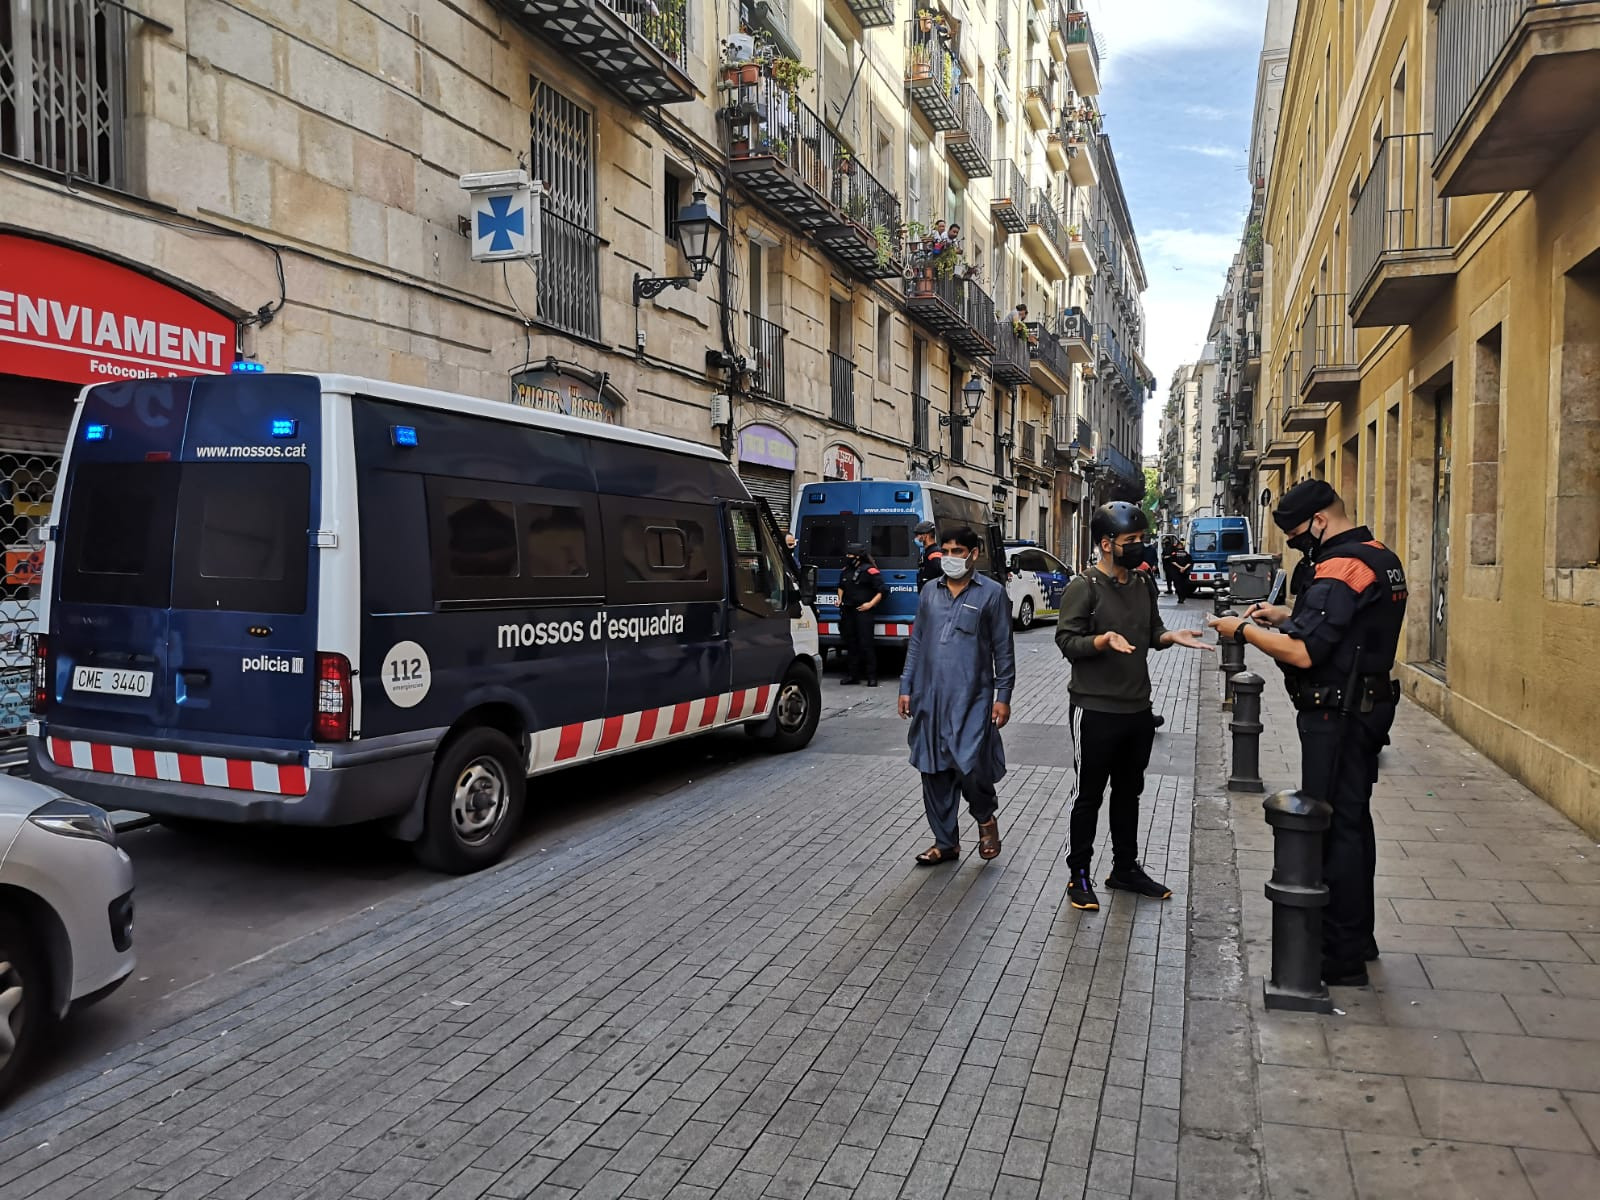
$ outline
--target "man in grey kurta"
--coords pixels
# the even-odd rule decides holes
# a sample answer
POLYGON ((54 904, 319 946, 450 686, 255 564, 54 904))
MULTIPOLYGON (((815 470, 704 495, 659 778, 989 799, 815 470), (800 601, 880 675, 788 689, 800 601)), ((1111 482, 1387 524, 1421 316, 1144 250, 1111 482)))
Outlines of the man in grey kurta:
POLYGON ((1008 722, 1015 679, 1015 661, 1009 600, 1004 586, 977 572, 980 538, 968 527, 947 533, 942 545, 941 578, 924 586, 908 647, 899 698, 899 715, 912 721, 909 735, 910 763, 922 774, 925 809, 936 843, 915 859, 921 866, 956 860, 960 854, 958 816, 960 797, 965 796, 971 816, 979 823, 979 856, 990 860, 1000 853, 995 785, 1006 771, 999 729, 1008 722))

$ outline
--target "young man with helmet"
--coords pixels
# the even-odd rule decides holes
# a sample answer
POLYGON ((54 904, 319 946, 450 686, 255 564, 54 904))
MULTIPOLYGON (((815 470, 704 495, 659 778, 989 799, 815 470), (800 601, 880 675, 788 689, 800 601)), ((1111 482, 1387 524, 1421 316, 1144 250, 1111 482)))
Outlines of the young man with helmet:
POLYGON ((1096 564, 1072 580, 1062 598, 1055 642, 1072 664, 1069 718, 1077 777, 1070 822, 1069 899, 1073 907, 1094 912, 1099 906, 1089 873, 1094 854, 1098 814, 1109 781, 1113 865, 1105 886, 1159 899, 1170 898, 1171 889, 1147 876, 1137 857, 1138 804, 1154 738, 1155 725, 1147 653, 1177 644, 1197 649, 1212 649, 1198 630, 1167 630, 1160 617, 1153 575, 1138 568, 1144 563, 1149 531, 1148 517, 1139 505, 1117 500, 1095 509, 1090 530, 1099 554, 1096 564))

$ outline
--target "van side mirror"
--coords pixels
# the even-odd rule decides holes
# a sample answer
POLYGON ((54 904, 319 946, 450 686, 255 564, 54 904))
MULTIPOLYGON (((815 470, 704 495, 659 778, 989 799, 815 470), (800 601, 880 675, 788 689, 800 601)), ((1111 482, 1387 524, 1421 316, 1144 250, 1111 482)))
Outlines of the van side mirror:
POLYGON ((815 607, 817 594, 817 567, 813 564, 805 566, 802 571, 801 586, 801 598, 804 604, 811 607, 815 607))

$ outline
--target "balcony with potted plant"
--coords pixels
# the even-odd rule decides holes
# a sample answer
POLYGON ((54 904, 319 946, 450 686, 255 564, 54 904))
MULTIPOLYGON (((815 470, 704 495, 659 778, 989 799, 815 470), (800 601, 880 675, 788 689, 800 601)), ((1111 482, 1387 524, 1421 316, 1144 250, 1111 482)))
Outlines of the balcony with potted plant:
POLYGON ((905 272, 900 247, 901 207, 900 200, 841 147, 835 154, 835 169, 832 176, 830 200, 838 219, 818 226, 811 236, 831 258, 867 279, 899 278, 905 272))
POLYGON ((913 102, 934 130, 951 131, 961 128, 957 102, 960 92, 971 85, 962 81, 960 62, 955 50, 956 26, 944 14, 921 8, 916 17, 907 23, 906 88, 913 102))
POLYGON ((1064 281, 1073 274, 1068 256, 1068 242, 1057 208, 1056 198, 1050 188, 1035 188, 1030 191, 1027 212, 1027 225, 1022 238, 1024 251, 1046 277, 1052 282, 1064 281))
POLYGON ((804 231, 837 221, 839 215, 832 199, 838 159, 839 141, 815 112, 798 97, 798 84, 809 70, 788 59, 740 59, 725 49, 719 115, 728 154, 730 176, 760 205, 804 231))
POLYGON ((1024 78, 1023 108, 1032 129, 1036 132, 1047 129, 1051 124, 1057 104, 1057 81, 1055 65, 1045 60, 1035 58, 1028 61, 1024 78))
POLYGON ((1097 273, 1094 257, 1078 225, 1072 224, 1066 227, 1067 255, 1071 275, 1091 278, 1097 273))
POLYGON ((997 318, 995 325, 994 340, 995 349, 992 360, 992 370, 996 382, 1008 385, 1021 385, 1031 382, 1031 347, 1033 335, 1028 323, 1007 315, 997 318))
POLYGON ((1086 97, 1100 94, 1100 73, 1099 52, 1088 14, 1080 10, 1069 10, 1065 15, 1066 63, 1075 90, 1086 97))
POLYGON ((969 355, 986 357, 994 354, 995 307, 992 299, 973 275, 962 267, 960 248, 936 241, 919 222, 908 224, 908 252, 910 276, 906 281, 906 305, 909 316, 930 331, 944 336, 953 349, 969 355))

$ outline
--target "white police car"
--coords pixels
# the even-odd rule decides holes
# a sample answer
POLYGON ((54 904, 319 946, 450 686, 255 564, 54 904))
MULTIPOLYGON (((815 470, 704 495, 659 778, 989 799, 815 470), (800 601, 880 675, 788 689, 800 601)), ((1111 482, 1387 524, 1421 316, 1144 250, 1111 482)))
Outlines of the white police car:
POLYGON ((1058 616, 1060 600, 1073 573, 1070 567, 1032 541, 1014 540, 1005 543, 1007 562, 1007 588, 1015 623, 1022 629, 1030 628, 1040 616, 1058 616))

